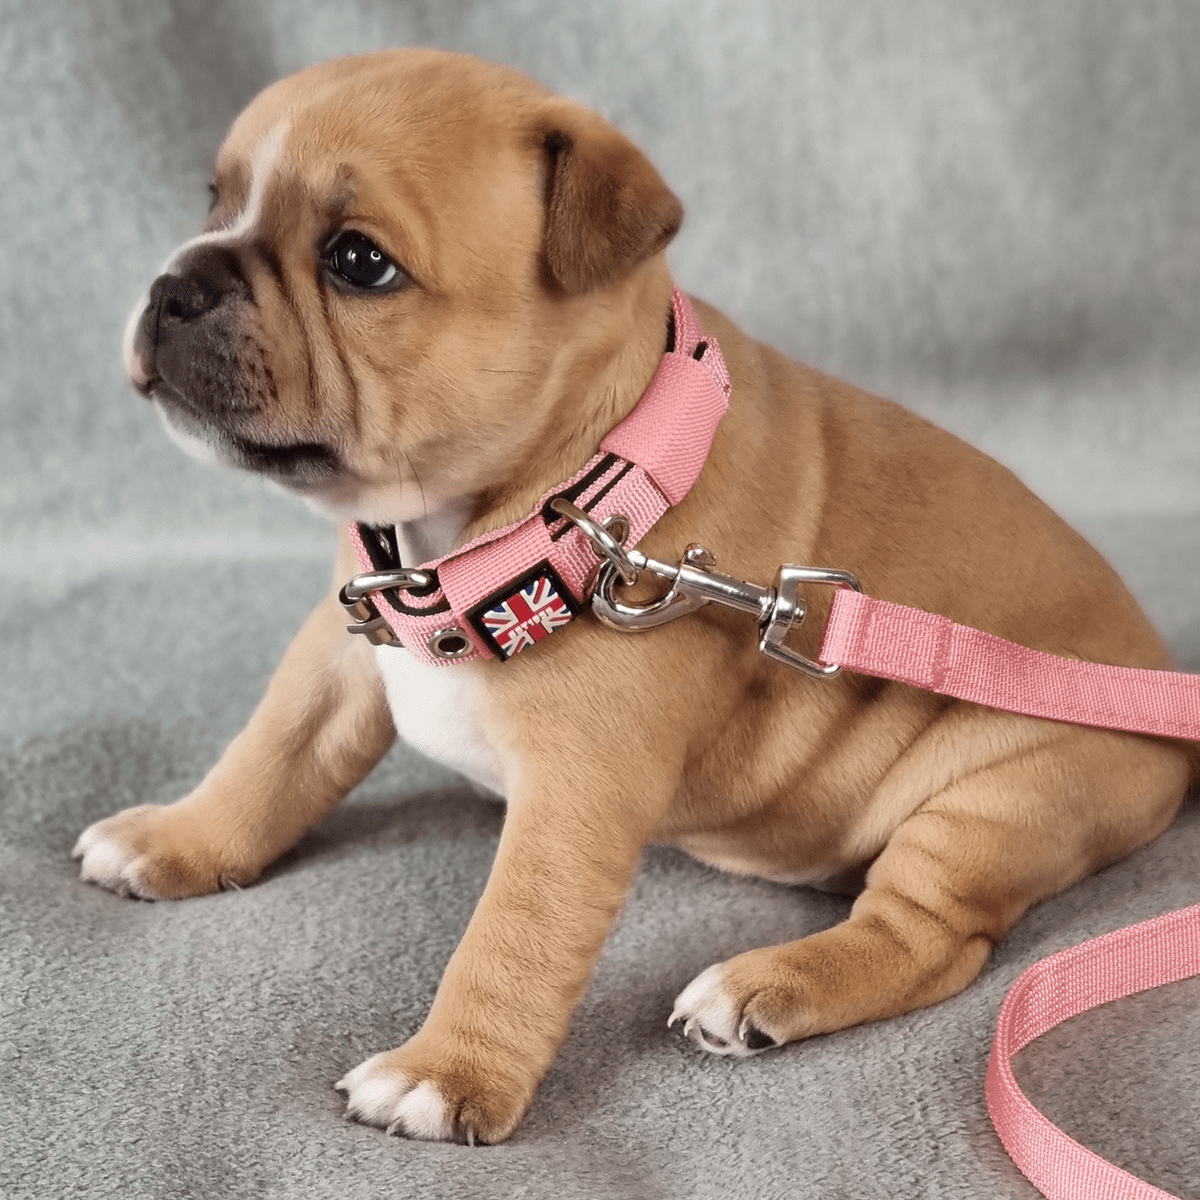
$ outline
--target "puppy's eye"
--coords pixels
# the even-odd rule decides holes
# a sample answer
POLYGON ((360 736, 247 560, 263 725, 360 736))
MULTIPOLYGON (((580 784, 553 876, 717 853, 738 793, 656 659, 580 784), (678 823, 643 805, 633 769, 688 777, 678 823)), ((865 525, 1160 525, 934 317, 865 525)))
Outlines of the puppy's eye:
POLYGON ((210 195, 210 201, 207 212, 211 213, 217 205, 219 197, 218 190, 214 183, 209 183, 208 188, 210 195))
POLYGON ((360 233, 348 231, 337 238, 330 249, 328 258, 331 268, 346 282, 361 288, 379 288, 395 279, 399 269, 373 242, 360 233))

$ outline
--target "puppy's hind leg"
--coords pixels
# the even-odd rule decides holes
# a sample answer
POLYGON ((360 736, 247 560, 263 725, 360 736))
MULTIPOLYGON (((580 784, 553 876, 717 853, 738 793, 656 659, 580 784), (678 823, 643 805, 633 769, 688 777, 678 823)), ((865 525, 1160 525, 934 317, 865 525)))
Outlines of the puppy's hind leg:
POLYGON ((907 1012, 956 995, 975 978, 996 943, 1027 908, 1151 840, 1170 822, 1186 787, 1187 765, 1180 751, 1164 744, 1088 730, 1074 730, 954 782, 901 823, 867 874, 867 885, 844 923, 798 941, 744 953, 702 972, 678 997, 673 1015, 706 1050, 743 1057, 793 1040, 907 1012))

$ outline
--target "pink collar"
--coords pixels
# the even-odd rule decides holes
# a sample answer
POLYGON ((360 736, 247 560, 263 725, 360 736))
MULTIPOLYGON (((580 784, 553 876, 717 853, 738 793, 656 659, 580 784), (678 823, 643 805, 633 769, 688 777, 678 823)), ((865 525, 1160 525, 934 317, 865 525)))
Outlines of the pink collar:
POLYGON ((666 511, 687 496, 705 462, 717 427, 728 406, 731 382, 717 343, 704 335, 687 297, 676 287, 672 294, 673 340, 636 408, 601 441, 599 452, 572 478, 547 491, 529 517, 476 538, 462 548, 414 569, 401 567, 393 531, 352 523, 348 530, 364 573, 343 590, 342 601, 360 624, 349 629, 365 633, 374 643, 400 644, 425 664, 444 665, 486 658, 508 659, 569 622, 588 602, 599 562, 584 531, 549 508, 551 501, 563 496, 599 523, 618 514, 629 523, 627 546, 634 546, 666 511))

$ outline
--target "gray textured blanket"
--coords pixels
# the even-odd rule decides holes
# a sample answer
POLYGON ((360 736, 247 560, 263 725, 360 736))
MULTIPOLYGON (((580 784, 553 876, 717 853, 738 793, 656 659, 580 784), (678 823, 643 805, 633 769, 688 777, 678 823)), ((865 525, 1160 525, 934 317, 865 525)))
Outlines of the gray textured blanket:
MULTIPOLYGON (((330 531, 259 482, 185 461, 122 380, 117 347, 128 309, 163 257, 202 220, 210 157, 229 119, 261 85, 305 63, 345 51, 418 41, 506 60, 604 111, 646 148, 689 211, 670 259, 680 283, 791 354, 910 404, 1004 460, 1111 556, 1187 668, 1200 666, 1200 8, 1182 2, 891 0, 601 0, 589 5, 475 0, 0 0, 0 420, 0 638, 0 1197, 559 1198, 1031 1198, 990 1128, 981 1092, 991 1033, 1002 996, 1024 966, 1077 940, 1200 900, 1200 808, 1194 800, 1158 843, 1026 916, 967 993, 935 1008, 736 1063, 704 1056, 665 1027, 672 997, 704 966, 740 950, 816 930, 841 919, 846 901, 715 873, 674 852, 651 850, 559 1058, 514 1140, 487 1150, 406 1142, 345 1122, 331 1082, 369 1053, 397 1044, 417 1027, 488 873, 503 813, 403 747, 254 888, 175 904, 136 904, 79 884, 67 852, 88 823, 130 803, 172 801, 195 783, 246 718, 288 638, 327 583, 330 531)), ((1200 1198, 1200 980, 1152 992, 1072 1021, 1022 1054, 1017 1071, 1035 1102, 1085 1144, 1178 1195, 1200 1198)))

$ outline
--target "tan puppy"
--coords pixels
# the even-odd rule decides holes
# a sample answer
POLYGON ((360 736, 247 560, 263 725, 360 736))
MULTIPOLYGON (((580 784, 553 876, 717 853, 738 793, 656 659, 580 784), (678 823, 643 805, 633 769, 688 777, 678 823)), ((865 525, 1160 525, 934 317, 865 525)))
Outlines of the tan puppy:
MULTIPOLYGON (((708 1049, 736 1055, 931 1004, 962 990, 1025 909, 1151 840, 1169 824, 1189 782, 1189 757, 1179 744, 1020 718, 863 677, 813 681, 761 657, 748 618, 713 606, 636 639, 608 630, 588 614, 518 659, 436 668, 348 633, 336 589, 359 570, 344 535, 331 591, 296 637, 251 722, 193 794, 170 806, 133 808, 92 826, 78 841, 83 877, 123 893, 164 900, 246 883, 332 809, 383 755, 396 733, 508 798, 508 814, 491 878, 418 1035, 354 1069, 343 1082, 352 1115, 415 1137, 499 1141, 515 1130, 555 1054, 647 843, 672 843, 721 868, 789 882, 821 882, 865 871, 865 888, 843 924, 794 943, 752 951, 705 971, 680 996, 677 1015, 708 1049)), ((541 494, 576 472, 643 393, 663 351, 672 284, 661 252, 682 219, 679 203, 639 152, 599 117, 505 68, 435 51, 399 51, 324 63, 266 89, 236 122, 218 156, 208 230, 178 251, 131 322, 126 354, 133 383, 159 406, 174 436, 202 454, 265 473, 336 518, 397 527, 406 563, 419 563, 529 513, 541 494)), ((838 566, 859 573, 867 590, 1059 655, 1146 667, 1166 666, 1164 648, 1111 568, 1000 465, 903 410, 789 361, 698 304, 699 319, 725 352, 733 399, 696 486, 642 541, 646 552, 669 562, 700 539, 726 570, 765 582, 783 561, 838 566)), ((811 654, 829 598, 816 588, 797 647, 811 654)))

